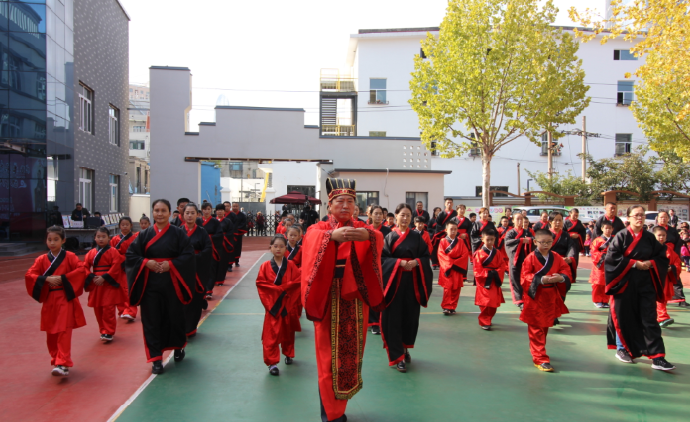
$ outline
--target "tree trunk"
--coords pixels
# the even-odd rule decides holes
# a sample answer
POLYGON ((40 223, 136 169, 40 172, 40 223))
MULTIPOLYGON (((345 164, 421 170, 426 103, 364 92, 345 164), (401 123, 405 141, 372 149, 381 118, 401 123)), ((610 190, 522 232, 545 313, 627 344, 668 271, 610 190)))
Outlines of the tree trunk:
POLYGON ((482 155, 482 173, 483 177, 482 186, 482 206, 488 208, 490 205, 490 199, 492 194, 490 192, 490 176, 491 156, 485 152, 482 155))

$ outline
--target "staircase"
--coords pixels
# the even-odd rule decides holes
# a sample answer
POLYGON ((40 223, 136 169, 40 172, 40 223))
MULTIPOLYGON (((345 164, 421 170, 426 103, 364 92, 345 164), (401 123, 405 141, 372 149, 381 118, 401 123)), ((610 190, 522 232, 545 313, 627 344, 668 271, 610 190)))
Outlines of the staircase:
POLYGON ((45 245, 40 243, 33 244, 19 243, 0 243, 0 257, 6 257, 21 256, 31 254, 36 252, 41 251, 46 249, 45 245))

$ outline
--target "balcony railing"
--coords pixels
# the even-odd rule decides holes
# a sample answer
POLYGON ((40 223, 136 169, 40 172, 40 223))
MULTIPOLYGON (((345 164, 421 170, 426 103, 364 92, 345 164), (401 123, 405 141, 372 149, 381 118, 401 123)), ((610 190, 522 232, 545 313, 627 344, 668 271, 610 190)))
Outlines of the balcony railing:
POLYGON ((320 84, 320 91, 343 92, 356 92, 356 88, 355 84, 356 78, 351 77, 351 75, 341 74, 339 69, 321 69, 320 84))
POLYGON ((355 136, 355 125, 322 125, 322 131, 323 135, 334 136, 355 136))

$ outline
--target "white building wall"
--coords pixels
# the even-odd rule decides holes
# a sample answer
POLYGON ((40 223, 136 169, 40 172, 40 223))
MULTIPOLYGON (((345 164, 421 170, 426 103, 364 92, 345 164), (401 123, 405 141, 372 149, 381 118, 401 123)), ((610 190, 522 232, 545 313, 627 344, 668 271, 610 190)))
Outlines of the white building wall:
MULTIPOLYGON (((358 134, 367 136, 370 131, 385 131, 387 136, 420 137, 419 123, 415 112, 409 106, 409 81, 414 67, 413 57, 420 52, 420 41, 426 37, 427 32, 388 32, 383 33, 356 34, 351 36, 356 42, 356 54, 350 56, 348 65, 357 66, 354 72, 357 76, 360 94, 358 108, 358 134), (368 104, 369 78, 387 78, 388 106, 368 104)), ((588 94, 592 100, 590 105, 580 116, 587 116, 587 131, 602 134, 606 138, 588 138, 588 152, 596 159, 609 158, 615 155, 615 133, 632 133, 633 148, 647 142, 628 107, 616 105, 617 82, 624 79, 625 72, 633 72, 645 61, 613 61, 613 49, 630 49, 634 44, 621 40, 610 41, 602 47, 598 39, 581 45, 578 55, 583 61, 583 67, 586 73, 585 81, 590 87, 588 94)), ((533 144, 525 138, 519 138, 501 149, 492 161, 491 186, 507 186, 511 192, 517 193, 517 163, 521 164, 521 188, 524 193, 527 183, 528 171, 547 171, 547 157, 540 156, 541 146, 533 144)), ((481 157, 471 157, 467 154, 451 159, 435 157, 431 161, 433 170, 452 170, 451 174, 445 176, 445 196, 475 196, 476 188, 482 184, 481 157)), ((556 172, 564 174, 570 169, 575 176, 581 176, 581 162, 577 155, 581 152, 581 137, 571 135, 558 140, 564 145, 560 156, 554 156, 554 167, 556 172)), ((582 118, 578 116, 576 124, 562 126, 559 130, 569 130, 581 127, 582 118)), ((532 182, 529 188, 533 190, 538 187, 532 182)))

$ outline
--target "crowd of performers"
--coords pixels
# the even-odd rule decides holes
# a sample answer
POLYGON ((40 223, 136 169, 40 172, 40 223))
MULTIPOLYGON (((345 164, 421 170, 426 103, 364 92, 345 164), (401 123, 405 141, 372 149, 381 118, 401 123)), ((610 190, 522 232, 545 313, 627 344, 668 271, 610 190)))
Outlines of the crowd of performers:
POLYGON ((26 288, 30 296, 41 304, 41 331, 46 331, 53 376, 67 376, 73 364, 71 357, 71 330, 87 325, 79 298, 85 291, 89 293, 87 306, 93 308, 102 342, 108 343, 114 340, 118 317, 131 322, 140 314, 143 329, 146 360, 152 364, 152 374, 163 373, 162 355, 165 350, 173 350, 175 362, 184 359, 187 339, 195 335, 202 313, 212 298, 214 286, 223 285, 227 273, 240 264, 242 239, 246 231, 247 218, 237 204, 223 203, 214 207, 205 202, 200 209, 185 197, 177 201, 178 216, 171 218, 171 204, 165 199, 153 201, 152 220, 145 216, 140 219, 141 231, 134 233, 131 219, 125 216, 119 220, 120 234, 110 238, 108 229, 102 226, 96 230, 94 248, 90 249, 82 262, 75 254, 64 249, 65 231, 61 226, 48 227, 46 242, 49 252, 38 257, 25 276, 26 288))
MULTIPOLYGON (((415 208, 400 203, 392 214, 376 204, 367 209, 368 222, 359 220, 354 179, 327 179, 329 213, 325 219, 307 227, 295 223, 294 215, 287 215, 270 242, 271 259, 262 264, 255 283, 265 312, 262 335, 263 359, 271 375, 279 375, 280 352, 289 366, 295 357, 295 332, 301 331, 301 314, 314 323, 321 419, 325 421, 345 421, 346 402, 362 388, 362 362, 367 332, 381 336, 390 366, 404 373, 412 361, 410 350, 415 347, 421 307, 428 307, 435 269, 443 292, 441 306, 444 316, 455 314, 462 287, 467 283, 475 285, 475 305, 479 307, 478 326, 489 332, 498 307, 505 302, 501 287, 507 273, 513 303, 520 308, 520 320, 527 324, 529 347, 535 368, 548 373, 554 370, 546 350, 547 333, 569 309, 564 304, 572 283, 576 283, 579 255, 583 253, 587 236, 576 208, 567 217, 555 211, 533 225, 522 213, 502 217, 496 228, 486 207, 466 218, 463 204, 454 209, 452 198, 445 199, 445 209, 430 216, 419 202, 415 208), (467 280, 471 265, 474 280, 467 280)), ((121 235, 110 239, 106 228, 96 231, 96 245, 82 262, 72 253, 64 250, 64 229, 55 226, 48 229, 47 244, 50 251, 38 258, 26 275, 27 292, 42 305, 41 330, 45 331, 54 375, 66 375, 72 364, 70 357, 71 330, 86 325, 78 296, 89 291, 88 307, 93 307, 103 342, 113 341, 117 315, 133 321, 140 306, 146 356, 154 374, 162 373, 162 352, 173 349, 175 362, 183 360, 188 337, 196 335, 196 327, 216 284, 222 284, 227 271, 239 263, 242 236, 246 231, 246 218, 236 204, 196 206, 183 198, 178 203, 179 216, 171 221, 171 204, 165 199, 153 201, 153 225, 141 220, 142 230, 133 234, 130 218, 120 220, 121 235)), ((665 359, 666 353, 660 329, 674 323, 667 311, 667 302, 686 306, 680 275, 680 237, 664 212, 659 213, 659 224, 649 232, 645 226, 645 208, 638 206, 629 207, 627 227, 616 215, 616 204, 608 203, 605 215, 597 220, 594 239, 589 242, 592 259, 592 301, 597 308, 609 308, 607 343, 621 362, 630 363, 643 356, 652 360, 652 368, 667 371, 676 368, 665 359)))

